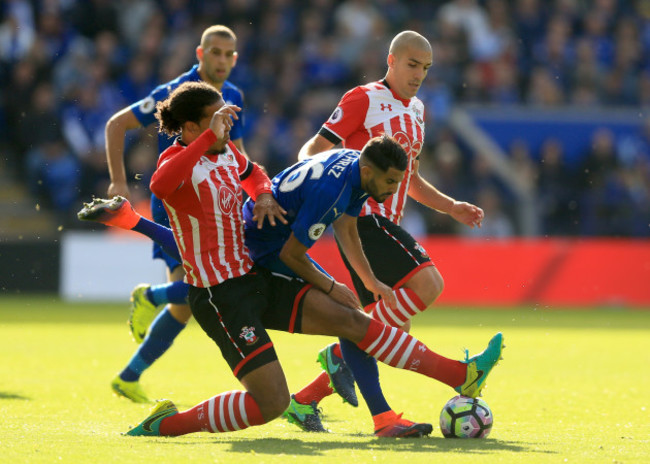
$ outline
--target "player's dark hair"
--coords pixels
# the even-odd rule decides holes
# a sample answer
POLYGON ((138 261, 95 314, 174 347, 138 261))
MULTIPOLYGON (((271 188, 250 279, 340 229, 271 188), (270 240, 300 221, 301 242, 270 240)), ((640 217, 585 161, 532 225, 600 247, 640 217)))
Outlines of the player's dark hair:
POLYGON ((197 123, 204 117, 204 108, 218 102, 222 97, 221 93, 213 87, 203 82, 187 82, 182 84, 177 88, 163 101, 157 102, 155 116, 160 124, 159 130, 171 136, 180 133, 183 124, 189 121, 197 123))
POLYGON ((369 163, 373 165, 385 173, 391 167, 401 171, 405 171, 407 166, 407 156, 405 151, 401 145, 393 138, 385 134, 384 135, 372 138, 365 145, 361 152, 360 159, 362 164, 369 163))

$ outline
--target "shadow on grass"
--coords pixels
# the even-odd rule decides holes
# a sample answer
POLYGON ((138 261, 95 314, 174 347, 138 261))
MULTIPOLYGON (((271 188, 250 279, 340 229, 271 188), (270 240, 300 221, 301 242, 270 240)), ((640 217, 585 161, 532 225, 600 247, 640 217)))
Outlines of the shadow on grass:
MULTIPOLYGON (((419 439, 407 439, 379 438, 372 436, 358 434, 356 435, 337 435, 336 439, 328 439, 326 435, 317 435, 318 439, 311 441, 306 441, 299 439, 267 438, 259 438, 255 439, 245 438, 240 439, 224 436, 218 438, 215 442, 222 445, 230 443, 231 447, 230 452, 250 454, 252 449, 257 454, 279 455, 283 454, 312 456, 325 455, 327 451, 332 450, 376 451, 438 453, 458 452, 465 454, 489 454, 497 451, 520 452, 528 452, 544 454, 554 454, 546 450, 535 450, 527 443, 493 439, 475 440, 446 439, 442 437, 427 437, 419 439)), ((195 445, 200 443, 193 440, 186 442, 174 440, 173 444, 195 445)))
POLYGON ((13 400, 31 400, 31 398, 23 396, 19 394, 1 391, 0 392, 0 400, 4 399, 13 400))

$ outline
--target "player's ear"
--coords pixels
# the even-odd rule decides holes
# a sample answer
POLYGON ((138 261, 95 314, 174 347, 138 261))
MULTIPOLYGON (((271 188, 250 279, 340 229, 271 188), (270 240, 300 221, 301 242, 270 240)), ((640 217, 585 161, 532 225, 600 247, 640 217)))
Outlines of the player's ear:
POLYGON ((187 121, 182 125, 182 129, 183 133, 186 133, 190 135, 198 135, 198 132, 200 132, 200 126, 196 123, 192 121, 187 121))
POLYGON ((238 53, 236 52, 237 51, 233 52, 233 68, 236 65, 238 57, 238 53))
POLYGON ((196 47, 196 57, 198 61, 203 61, 204 51, 201 45, 200 45, 196 47))
POLYGON ((394 65, 396 59, 394 55, 392 54, 388 54, 387 59, 387 64, 389 68, 392 68, 394 65))

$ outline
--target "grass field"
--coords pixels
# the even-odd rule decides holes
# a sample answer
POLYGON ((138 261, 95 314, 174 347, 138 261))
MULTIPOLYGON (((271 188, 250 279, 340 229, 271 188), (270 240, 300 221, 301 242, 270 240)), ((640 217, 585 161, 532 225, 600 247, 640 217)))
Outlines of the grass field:
MULTIPOLYGON (((0 298, 0 462, 141 463, 209 462, 246 463, 328 462, 337 463, 498 463, 617 463, 650 462, 650 402, 647 391, 650 384, 650 311, 609 309, 565 311, 524 308, 504 310, 437 308, 417 317, 412 333, 441 354, 459 359, 465 346, 472 352, 481 351, 493 332, 503 330, 507 347, 501 364, 493 371, 483 396, 496 416, 493 431, 487 440, 450 440, 442 438, 437 424, 440 408, 455 393, 447 387, 418 375, 381 366, 382 384, 395 410, 412 419, 434 423, 434 433, 428 438, 411 440, 377 439, 372 434, 371 421, 363 405, 355 410, 332 396, 321 403, 325 413, 324 424, 334 433, 317 435, 304 433, 281 420, 240 432, 222 435, 203 433, 173 438, 124 437, 120 433, 145 418, 150 408, 112 396, 108 383, 135 350, 125 323, 127 308, 123 305, 66 304, 49 297, 0 298)), ((166 355, 142 377, 143 386, 152 397, 173 399, 183 410, 218 393, 239 388, 215 346, 193 321, 166 355)), ((271 333, 293 391, 317 375, 316 352, 330 340, 326 338, 271 333)))

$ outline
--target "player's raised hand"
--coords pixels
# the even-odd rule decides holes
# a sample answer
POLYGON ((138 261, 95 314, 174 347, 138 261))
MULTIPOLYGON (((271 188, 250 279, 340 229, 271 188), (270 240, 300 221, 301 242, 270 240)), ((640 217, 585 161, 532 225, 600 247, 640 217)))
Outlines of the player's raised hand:
POLYGON ((257 222, 257 228, 262 229, 265 218, 268 218, 269 223, 272 227, 276 225, 276 219, 284 224, 288 224, 288 222, 284 216, 288 213, 279 205, 271 193, 263 193, 258 196, 255 202, 255 205, 253 209, 253 220, 257 222))
POLYGON ((241 108, 235 105, 225 104, 213 114, 210 124, 210 128, 215 134, 218 140, 223 140, 229 132, 233 124, 233 120, 239 119, 237 112, 241 111, 241 108))
POLYGON ((476 226, 480 228, 484 217, 484 213, 482 209, 472 204, 465 202, 461 202, 455 201, 449 214, 456 220, 472 228, 476 226))
POLYGON ((112 198, 115 196, 122 196, 127 199, 131 198, 130 197, 130 193, 127 182, 126 181, 122 182, 111 182, 107 190, 107 198, 112 198))

